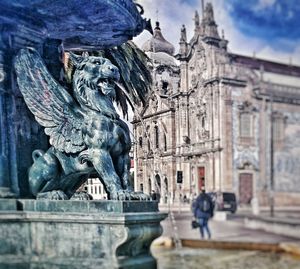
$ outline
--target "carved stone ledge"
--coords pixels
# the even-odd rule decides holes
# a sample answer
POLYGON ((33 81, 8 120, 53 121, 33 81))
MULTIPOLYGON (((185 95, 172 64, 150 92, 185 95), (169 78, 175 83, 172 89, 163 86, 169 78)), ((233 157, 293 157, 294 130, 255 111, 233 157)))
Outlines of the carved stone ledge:
POLYGON ((6 187, 0 187, 0 198, 14 198, 16 197, 16 193, 15 195, 13 192, 11 192, 10 188, 6 187))
POLYGON ((32 200, 14 200, 18 205, 18 211, 11 207, 9 211, 0 211, 0 240, 1 244, 0 259, 0 268, 45 268, 65 268, 69 269, 102 268, 136 268, 150 269, 157 268, 156 261, 150 253, 150 246, 153 240, 163 232, 159 222, 165 218, 166 214, 157 211, 157 202, 149 201, 132 202, 128 201, 52 201, 44 202, 32 200))

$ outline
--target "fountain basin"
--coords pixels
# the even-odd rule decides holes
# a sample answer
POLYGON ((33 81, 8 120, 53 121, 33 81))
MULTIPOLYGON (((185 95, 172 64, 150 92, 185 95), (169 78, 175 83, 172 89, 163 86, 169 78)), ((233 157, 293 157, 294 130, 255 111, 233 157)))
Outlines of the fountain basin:
POLYGON ((157 202, 149 201, 78 201, 16 200, 18 210, 0 211, 0 268, 78 268, 82 269, 87 268, 156 268, 156 261, 150 253, 150 246, 153 240, 162 234, 160 221, 165 218, 166 214, 158 212, 157 202))

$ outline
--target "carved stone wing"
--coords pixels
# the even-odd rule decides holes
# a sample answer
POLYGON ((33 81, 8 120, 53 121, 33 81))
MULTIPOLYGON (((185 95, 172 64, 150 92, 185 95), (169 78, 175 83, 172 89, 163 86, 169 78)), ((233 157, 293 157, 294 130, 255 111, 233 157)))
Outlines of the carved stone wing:
POLYGON ((45 127, 45 133, 50 136, 50 144, 54 146, 57 150, 68 153, 75 153, 83 150, 85 146, 82 133, 83 117, 80 111, 80 107, 75 102, 71 95, 60 85, 55 80, 48 71, 39 54, 33 49, 22 49, 17 56, 15 62, 15 67, 19 88, 24 97, 26 103, 28 107, 34 115, 38 123, 45 127))
POLYGON ((133 42, 130 41, 125 43, 120 46, 111 48, 105 51, 105 57, 111 60, 112 63, 116 65, 119 69, 121 77, 121 83, 123 87, 126 92, 122 94, 122 87, 121 89, 117 83, 116 88, 116 102, 120 105, 124 115, 128 114, 127 113, 127 108, 125 96, 130 98, 132 100, 128 100, 133 109, 135 109, 135 105, 145 104, 149 94, 152 88, 152 77, 148 67, 152 65, 150 60, 145 53, 136 46, 133 42))

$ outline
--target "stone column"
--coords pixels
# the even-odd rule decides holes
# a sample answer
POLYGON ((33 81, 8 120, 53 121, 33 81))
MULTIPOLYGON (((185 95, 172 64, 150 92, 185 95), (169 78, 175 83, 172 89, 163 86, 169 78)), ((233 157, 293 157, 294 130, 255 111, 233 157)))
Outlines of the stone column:
POLYGON ((41 134, 38 126, 35 137, 32 136, 32 124, 35 124, 33 117, 28 110, 18 89, 16 80, 14 76, 13 67, 13 63, 14 57, 21 48, 28 46, 38 48, 41 46, 43 38, 37 31, 30 31, 31 27, 25 21, 19 24, 4 24, 0 26, 0 198, 8 198, 16 196, 28 197, 27 171, 32 162, 31 154, 32 150, 44 143, 44 139, 45 135, 41 134))
POLYGON ((9 39, 10 39, 7 27, 6 25, 1 25, 0 32, 0 198, 11 198, 15 196, 11 191, 11 185, 9 167, 9 121, 7 107, 9 106, 8 101, 8 88, 9 83, 10 69, 8 57, 9 57, 9 39))

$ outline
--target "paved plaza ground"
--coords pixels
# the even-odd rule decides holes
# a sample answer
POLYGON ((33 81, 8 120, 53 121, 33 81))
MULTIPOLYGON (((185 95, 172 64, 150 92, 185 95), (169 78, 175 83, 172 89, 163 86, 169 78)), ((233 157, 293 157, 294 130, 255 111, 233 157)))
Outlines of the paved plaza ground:
MULTIPOLYGON (((268 269, 272 268, 293 269, 300 269, 300 229, 297 230, 300 224, 300 213, 299 209, 277 209, 274 216, 275 225, 284 221, 296 224, 295 230, 298 234, 298 238, 274 233, 260 229, 251 229, 246 227, 245 220, 254 216, 253 215, 250 208, 239 209, 236 214, 226 213, 226 220, 221 220, 220 216, 224 216, 223 212, 215 219, 209 220, 209 225, 212 235, 211 240, 201 240, 199 229, 192 229, 191 224, 193 217, 189 205, 179 205, 170 207, 160 206, 160 211, 169 213, 168 218, 161 222, 163 229, 163 235, 155 241, 152 248, 152 253, 158 262, 158 269, 176 269, 187 268, 192 269, 205 268, 210 269, 215 268, 224 269, 228 268, 247 269, 268 269), (172 249, 172 242, 176 244, 172 249), (179 246, 176 241, 181 243, 179 246)), ((258 217, 268 219, 270 214, 268 209, 264 208, 258 217)))
MULTIPOLYGON (((211 219, 209 225, 212 236, 211 240, 226 241, 258 242, 267 243, 295 242, 300 244, 300 239, 272 233, 258 229, 252 229, 245 227, 244 221, 251 212, 248 210, 240 210, 235 214, 227 213, 227 219, 223 221, 211 219)), ((200 234, 198 229, 192 229, 191 224, 193 217, 188 205, 180 207, 175 207, 171 208, 174 217, 174 221, 172 221, 171 215, 161 223, 163 228, 163 232, 162 236, 167 237, 176 237, 176 232, 180 239, 200 239, 200 234)), ((300 212, 296 211, 295 212, 291 211, 284 212, 284 210, 276 211, 276 217, 279 218, 298 220, 300 221, 300 212)), ((161 207, 160 210, 166 212, 170 210, 165 207, 161 207)), ((267 211, 261 213, 261 215, 268 215, 267 211)))

